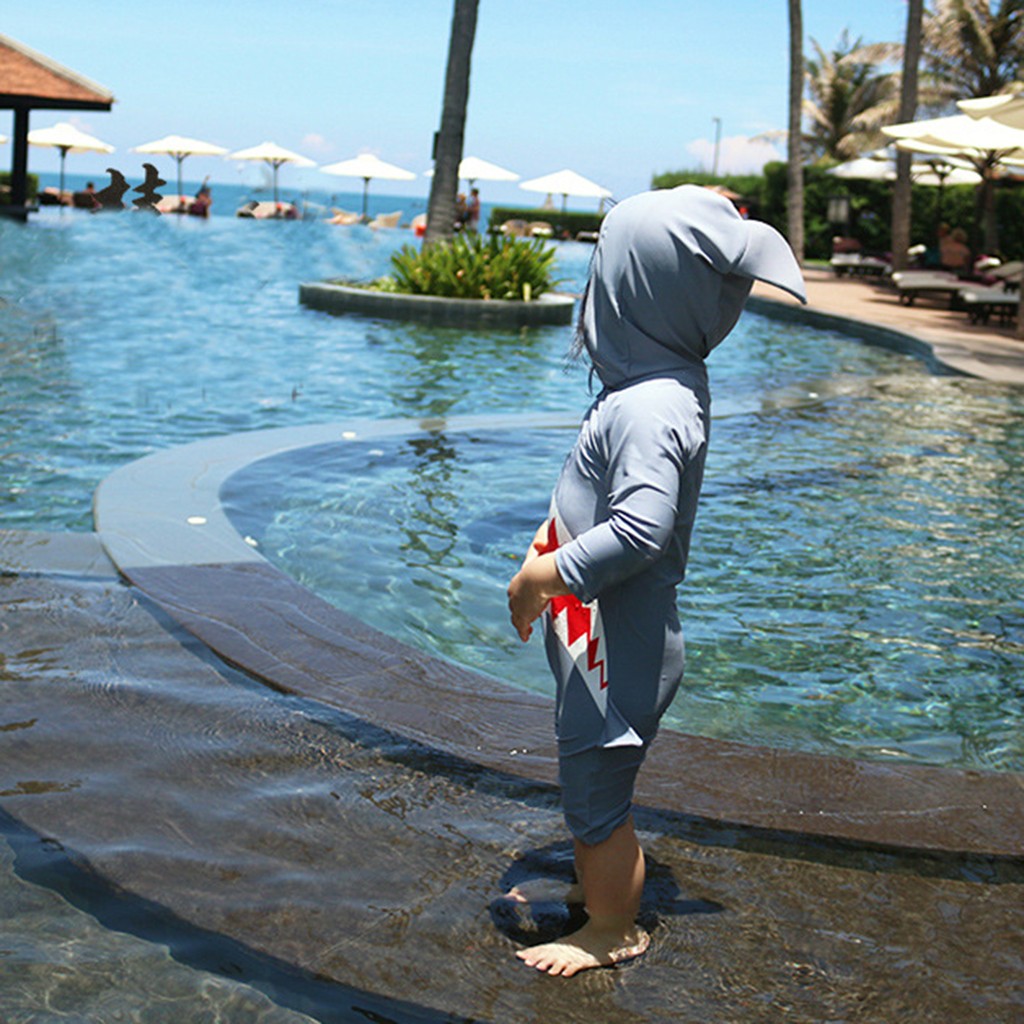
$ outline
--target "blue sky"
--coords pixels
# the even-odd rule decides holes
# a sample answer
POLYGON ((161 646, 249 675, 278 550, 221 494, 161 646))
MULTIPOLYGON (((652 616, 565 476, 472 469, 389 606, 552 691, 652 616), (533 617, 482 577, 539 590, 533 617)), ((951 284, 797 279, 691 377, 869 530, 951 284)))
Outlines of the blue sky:
MULTIPOLYGON (((367 151, 419 173, 430 167, 431 140, 439 119, 453 0, 181 0, 159 5, 140 0, 49 0, 5 5, 0 31, 108 87, 118 99, 111 113, 35 111, 31 123, 35 129, 66 119, 116 147, 112 155, 70 154, 66 169, 101 177, 106 166, 132 167, 131 147, 171 133, 197 137, 236 150, 270 139, 323 165, 367 151)), ((495 162, 530 178, 569 166, 623 197, 648 187, 652 174, 673 168, 711 168, 716 117, 721 121, 719 171, 748 171, 765 155, 746 140, 786 126, 788 26, 785 0, 636 0, 480 0, 464 152, 495 162)), ((812 37, 829 49, 845 27, 866 42, 903 40, 906 0, 804 0, 805 53, 812 37)), ((259 169, 223 159, 189 158, 185 177, 227 182, 259 181, 259 169)), ((283 187, 357 191, 361 183, 329 177, 316 170, 283 169, 283 187)), ((482 183, 485 200, 505 202, 528 198, 516 185, 482 183)), ((30 170, 58 170, 57 152, 30 146, 30 170)), ((393 194, 426 195, 428 178, 374 187, 393 194)), ((10 144, 0 145, 0 165, 10 166, 10 144)), ((0 111, 0 133, 10 135, 9 113, 0 111)), ((172 181, 173 161, 159 169, 172 181)))

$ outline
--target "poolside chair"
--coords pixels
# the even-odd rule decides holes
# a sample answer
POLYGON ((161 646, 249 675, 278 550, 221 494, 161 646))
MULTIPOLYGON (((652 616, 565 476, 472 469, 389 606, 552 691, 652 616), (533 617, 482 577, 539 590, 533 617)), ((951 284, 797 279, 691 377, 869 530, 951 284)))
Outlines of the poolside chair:
POLYGON ((395 228, 399 226, 402 211, 401 210, 386 214, 379 214, 369 222, 368 226, 373 229, 386 228, 395 228))
POLYGON ((992 315, 997 316, 1000 323, 1008 325, 1014 318, 1020 305, 1020 295, 1016 292, 1012 292, 1001 286, 985 287, 981 286, 977 287, 972 286, 961 289, 957 301, 967 312, 971 323, 980 324, 987 324, 992 315))
POLYGON ((934 296, 947 297, 952 309, 955 305, 957 294, 967 284, 954 273, 940 270, 909 270, 894 272, 891 278, 901 304, 911 306, 919 296, 934 296))
POLYGON ((331 208, 333 216, 328 221, 328 223, 338 225, 351 225, 360 223, 361 219, 361 215, 335 207, 331 208))
POLYGON ((985 272, 986 278, 992 278, 1010 288, 1019 289, 1021 283, 1022 271, 1024 271, 1024 262, 1017 260, 1004 263, 994 267, 988 268, 985 272))
POLYGON ((519 219, 511 219, 502 223, 499 230, 505 236, 520 238, 525 237, 527 230, 527 221, 519 219))
POLYGON ((527 223, 526 232, 530 237, 543 237, 548 238, 554 236, 554 229, 550 223, 542 221, 535 221, 527 223))
POLYGON ((888 273, 891 268, 890 263, 882 258, 858 253, 837 253, 830 258, 830 265, 833 272, 837 277, 848 275, 855 276, 880 276, 888 273))

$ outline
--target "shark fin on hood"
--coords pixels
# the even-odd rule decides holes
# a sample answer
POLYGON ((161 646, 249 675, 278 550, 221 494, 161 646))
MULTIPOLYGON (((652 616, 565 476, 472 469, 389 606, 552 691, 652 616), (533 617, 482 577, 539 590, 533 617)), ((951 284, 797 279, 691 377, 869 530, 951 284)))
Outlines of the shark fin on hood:
POLYGON ((744 219, 727 199, 704 187, 685 185, 636 195, 616 205, 603 222, 582 310, 583 339, 595 368, 605 386, 612 387, 660 373, 677 371, 703 359, 733 330, 755 280, 765 281, 806 303, 806 295, 800 268, 786 240, 768 224, 744 219))

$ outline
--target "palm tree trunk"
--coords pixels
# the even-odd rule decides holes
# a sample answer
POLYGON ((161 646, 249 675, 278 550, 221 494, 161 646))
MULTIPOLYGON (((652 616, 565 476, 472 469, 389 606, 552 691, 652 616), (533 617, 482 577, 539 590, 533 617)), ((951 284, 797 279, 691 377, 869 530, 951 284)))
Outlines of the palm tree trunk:
POLYGON ((469 90, 471 55, 474 41, 479 0, 455 0, 451 29, 440 130, 435 138, 434 171, 429 198, 424 246, 452 238, 456 214, 456 196, 458 184, 458 168, 462 158, 464 132, 469 90))
POLYGON ((802 263, 804 252, 804 182, 802 152, 802 114, 804 83, 802 11, 800 0, 789 0, 790 52, 788 147, 787 232, 790 245, 798 261, 802 263))
MULTIPOLYGON (((897 175, 892 202, 891 239, 893 270, 905 269, 908 257, 907 253, 911 243, 911 173, 912 153, 898 152, 896 162, 897 175)), ((923 0, 908 0, 908 7, 900 101, 899 123, 912 122, 916 112, 918 97, 918 70, 921 57, 923 0)))

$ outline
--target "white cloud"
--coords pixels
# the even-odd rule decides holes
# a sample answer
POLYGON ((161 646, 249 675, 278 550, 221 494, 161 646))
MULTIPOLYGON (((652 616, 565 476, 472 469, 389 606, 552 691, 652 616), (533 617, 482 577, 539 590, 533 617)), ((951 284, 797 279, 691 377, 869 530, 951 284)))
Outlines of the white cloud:
POLYGON ((305 151, 321 155, 331 155, 334 150, 334 146, 322 135, 318 133, 309 133, 302 138, 302 145, 305 151))
MULTIPOLYGON (((763 137, 732 136, 720 140, 718 148, 717 170, 719 174, 758 173, 767 162, 786 159, 778 146, 763 137)), ((687 145, 686 149, 689 154, 697 158, 701 170, 711 172, 715 166, 715 142, 708 139, 696 139, 687 145)))

